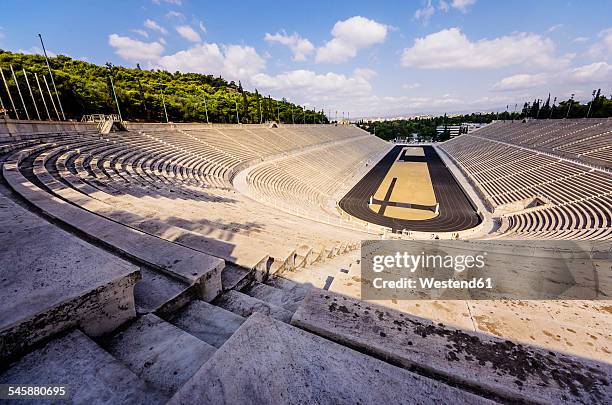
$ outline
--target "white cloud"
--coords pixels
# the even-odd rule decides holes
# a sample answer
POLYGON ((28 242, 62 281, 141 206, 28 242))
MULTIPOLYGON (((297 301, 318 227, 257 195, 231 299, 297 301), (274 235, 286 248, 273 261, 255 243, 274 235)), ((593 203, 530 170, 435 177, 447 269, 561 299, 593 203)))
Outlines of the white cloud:
POLYGON ((433 69, 463 69, 496 68, 513 65, 527 64, 555 68, 567 63, 567 58, 561 59, 554 57, 555 47, 552 41, 539 35, 530 33, 517 33, 492 39, 483 39, 476 41, 472 41, 456 27, 437 32, 415 40, 412 47, 404 49, 401 61, 403 66, 433 69))
POLYGON ((156 31, 163 35, 167 35, 167 30, 159 25, 154 21, 150 19, 146 19, 144 23, 145 27, 154 31, 156 31))
MULTIPOLYGON (((428 0, 426 5, 423 8, 417 9, 413 17, 418 20, 422 20, 426 24, 429 20, 435 13, 435 9, 432 4, 432 0, 428 0)), ((446 8, 447 10, 448 6, 447 3, 443 2, 440 4, 441 9, 446 8)))
POLYGON ((158 42, 145 42, 122 36, 115 34, 110 34, 108 41, 109 45, 115 48, 115 53, 126 60, 135 62, 152 61, 156 60, 160 57, 164 50, 164 46, 158 42))
MULTIPOLYGON (((18 49, 17 53, 27 54, 31 54, 44 55, 43 49, 37 46, 34 46, 28 49, 18 49)), ((50 57, 55 57, 59 54, 48 49, 46 49, 47 55, 50 57)), ((65 54, 64 54, 66 56, 70 56, 65 54)))
POLYGON ((252 47, 237 45, 229 45, 221 47, 213 43, 202 43, 188 49, 177 52, 175 54, 164 56, 157 61, 158 66, 169 71, 177 71, 219 75, 229 80, 243 80, 243 82, 249 82, 249 78, 261 72, 265 67, 265 61, 252 47))
POLYGON ((558 89, 565 88, 568 83, 604 83, 612 79, 612 65, 605 62, 597 62, 560 71, 553 74, 549 73, 525 74, 518 74, 503 78, 492 86, 492 90, 497 91, 511 91, 529 89, 545 85, 550 87, 553 86, 558 89))
MULTIPOLYGON (((182 5, 182 0, 163 0, 164 2, 172 5, 176 5, 178 6, 182 5)), ((152 0, 152 3, 159 5, 161 4, 161 0, 152 0)))
POLYGON ((201 42, 201 38, 200 36, 191 26, 187 25, 184 25, 176 27, 176 31, 178 32, 180 36, 189 41, 194 43, 201 42))
POLYGON ((173 10, 166 13, 165 17, 169 19, 174 18, 178 18, 176 19, 182 20, 185 18, 184 14, 180 13, 181 12, 173 11, 173 10))
POLYGON ((369 80, 377 76, 378 74, 375 70, 367 68, 356 68, 355 70, 354 68, 353 76, 355 77, 362 78, 366 80, 369 80))
POLYGON ((607 58, 612 57, 612 27, 604 30, 602 30, 598 35, 599 40, 593 45, 589 48, 588 54, 592 57, 595 58, 607 58))
POLYGON ((201 20, 200 22, 199 20, 199 25, 198 23, 200 30, 204 33, 208 32, 207 31, 206 27, 201 20))
POLYGON ((402 85, 402 89, 407 90, 412 90, 420 87, 420 83, 406 83, 402 85))
POLYGON ((131 31, 140 35, 145 38, 147 38, 149 37, 148 33, 144 30, 140 29, 132 29, 131 31))
POLYGON ((569 77, 571 81, 582 83, 603 82, 612 80, 612 65, 605 62, 598 62, 578 67, 571 70, 569 77))
POLYGON ((291 35, 287 35, 284 31, 274 34, 266 33, 264 39, 268 42, 281 44, 287 46, 293 52, 293 61, 305 61, 308 56, 314 51, 314 45, 307 39, 300 37, 296 32, 291 35))
POLYGON ((557 31, 563 27, 563 24, 556 24, 547 29, 546 33, 551 33, 557 31))
POLYGON ((589 39, 589 37, 580 36, 575 38, 570 42, 575 43, 583 43, 588 41, 589 39))
POLYGON ((451 5, 451 7, 463 12, 467 12, 468 8, 472 6, 472 5, 476 3, 476 0, 452 0, 451 5))
POLYGON ((346 20, 336 22, 332 30, 332 34, 333 38, 322 47, 318 48, 315 60, 318 63, 340 63, 354 57, 360 49, 363 49, 385 41, 389 27, 385 25, 361 16, 355 16, 346 20))
POLYGON ((439 10, 443 12, 447 12, 449 9, 449 7, 448 3, 444 0, 440 0, 439 3, 439 7, 438 5, 439 10))
POLYGON ((347 97, 355 97, 364 96, 370 93, 372 89, 371 85, 364 77, 356 76, 351 77, 341 74, 330 72, 323 74, 318 74, 309 70, 294 70, 272 76, 267 74, 261 73, 254 76, 252 82, 256 87, 267 92, 277 92, 300 98, 306 98, 313 102, 317 102, 335 100, 343 100, 345 103, 347 97))
POLYGON ((543 85, 547 83, 547 79, 548 75, 544 74, 517 74, 504 78, 493 85, 493 90, 500 91, 510 91, 527 89, 543 85))

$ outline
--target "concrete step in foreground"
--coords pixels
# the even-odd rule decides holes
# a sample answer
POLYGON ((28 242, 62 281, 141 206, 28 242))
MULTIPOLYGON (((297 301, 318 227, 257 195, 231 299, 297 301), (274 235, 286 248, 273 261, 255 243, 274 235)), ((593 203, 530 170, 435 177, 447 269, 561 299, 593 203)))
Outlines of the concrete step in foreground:
POLYGON ((190 303, 169 321, 184 331, 217 348, 221 347, 243 323, 245 318, 232 312, 200 300, 195 300, 190 303))
POLYGON ((123 363, 132 371, 151 386, 159 390, 164 394, 170 396, 176 392, 215 352, 216 348, 176 327, 152 314, 146 314, 133 323, 129 327, 112 338, 105 346, 106 350, 123 363))
POLYGON ((255 312, 196 374, 175 394, 168 404, 368 404, 443 403, 464 404, 483 404, 491 401, 467 392, 415 374, 345 347, 261 314, 255 312))
POLYGON ((218 306, 246 318, 256 312, 263 314, 284 322, 289 323, 293 314, 293 313, 285 309, 250 296, 237 291, 232 290, 226 292, 212 303, 218 306))
POLYGON ((52 384, 67 385, 70 403, 83 404, 125 404, 129 405, 140 404, 158 404, 166 402, 166 398, 149 387, 124 365, 96 344, 80 331, 76 330, 67 335, 53 340, 41 348, 32 352, 10 366, 8 370, 0 375, 0 384, 32 384, 39 385, 52 384))
POLYGON ((297 297, 303 297, 299 300, 303 299, 311 288, 313 288, 313 285, 308 283, 304 284, 299 283, 280 276, 275 277, 271 277, 264 283, 270 286, 290 292, 297 297))
POLYGON ((221 274, 222 285, 223 291, 231 290, 232 289, 241 290, 253 281, 255 274, 254 275, 255 270, 251 269, 244 268, 233 264, 229 262, 226 262, 221 274))
POLYGON ((440 378, 512 401, 543 403, 569 403, 612 404, 612 366, 538 348, 524 345, 482 334, 465 332, 413 316, 327 291, 312 290, 292 318, 292 324, 322 336, 405 367, 415 367, 425 373, 440 378))
POLYGON ((134 300, 134 286, 140 276, 137 267, 76 237, 33 214, 0 193, 0 365, 2 359, 17 356, 38 342, 64 330, 79 327, 92 337, 108 333, 136 315, 134 300))
POLYGON ((304 291, 297 289, 287 290, 276 288, 266 284, 258 283, 254 283, 243 291, 248 295, 276 306, 281 307, 291 312, 295 312, 304 297, 304 291))

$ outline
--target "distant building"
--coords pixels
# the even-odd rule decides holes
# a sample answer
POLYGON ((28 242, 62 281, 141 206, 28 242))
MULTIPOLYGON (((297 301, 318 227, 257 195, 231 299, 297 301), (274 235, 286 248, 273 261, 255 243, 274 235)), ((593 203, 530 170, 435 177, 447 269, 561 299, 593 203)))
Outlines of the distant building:
POLYGON ((487 125, 483 123, 463 123, 458 125, 446 125, 448 126, 441 125, 436 127, 436 131, 438 135, 442 134, 446 131, 448 132, 451 139, 461 134, 465 134, 470 133, 477 129, 487 125))

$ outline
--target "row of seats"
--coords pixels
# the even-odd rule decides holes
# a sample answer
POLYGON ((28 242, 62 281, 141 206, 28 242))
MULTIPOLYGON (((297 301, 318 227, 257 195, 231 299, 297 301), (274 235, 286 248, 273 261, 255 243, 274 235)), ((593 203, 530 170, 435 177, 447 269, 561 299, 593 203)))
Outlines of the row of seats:
POLYGON ((608 118, 602 119, 577 119, 531 120, 526 122, 512 121, 501 121, 480 129, 477 134, 481 137, 521 146, 535 150, 550 153, 571 159, 575 159, 590 164, 612 169, 612 119, 608 118))
MULTIPOLYGON (((524 212, 502 215, 502 230, 505 237, 529 238, 592 239, 607 239, 612 237, 611 224, 612 174, 604 168, 588 164, 587 159, 581 162, 568 159, 565 154, 557 153, 558 148, 568 151, 575 145, 587 146, 576 134, 593 139, 593 149, 599 145, 594 140, 607 135, 600 132, 593 136, 596 127, 598 131, 605 130, 612 120, 556 120, 523 123, 501 122, 495 123, 473 133, 461 136, 440 145, 461 167, 472 183, 476 185, 484 199, 493 210, 504 211, 516 211, 516 203, 522 203, 531 208, 524 212), (528 204, 536 198, 540 200, 539 207, 528 204)), ((612 159, 612 149, 607 149, 606 159, 612 159)))
POLYGON ((360 138, 330 145, 262 164, 258 166, 248 174, 247 181, 252 193, 261 199, 269 201, 278 201, 301 211, 317 215, 324 211, 337 196, 337 191, 353 180, 356 173, 361 173, 366 167, 370 167, 377 162, 381 155, 388 151, 389 144, 377 138, 366 136, 360 138))
POLYGON ((266 254, 279 263, 286 263, 292 252, 307 247, 317 251, 338 249, 342 246, 350 246, 367 235, 330 225, 315 222, 273 210, 244 196, 232 188, 231 177, 242 164, 276 155, 289 154, 304 148, 363 138, 365 133, 354 128, 327 126, 299 128, 273 128, 257 127, 258 137, 251 128, 212 129, 203 125, 189 129, 175 128, 121 132, 100 136, 87 134, 50 140, 41 139, 35 147, 21 149, 30 156, 25 160, 33 163, 32 176, 41 186, 70 203, 141 231, 176 242, 237 264, 252 268, 258 265, 266 254))

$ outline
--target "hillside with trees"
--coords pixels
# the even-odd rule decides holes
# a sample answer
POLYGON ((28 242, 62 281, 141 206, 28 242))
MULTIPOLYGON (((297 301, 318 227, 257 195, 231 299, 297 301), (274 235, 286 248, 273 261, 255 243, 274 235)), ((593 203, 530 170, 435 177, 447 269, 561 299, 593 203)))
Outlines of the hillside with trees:
MULTIPOLYGON (((256 89, 252 92, 244 90, 240 82, 227 81, 220 77, 193 73, 168 72, 161 70, 148 70, 109 65, 100 66, 61 55, 49 58, 57 88, 67 119, 79 120, 84 114, 116 114, 117 110, 111 88, 111 74, 123 119, 130 121, 150 121, 166 122, 162 99, 165 101, 169 122, 204 122, 208 121, 218 123, 236 123, 238 118, 242 123, 256 123, 277 120, 288 123, 328 123, 327 118, 322 111, 305 110, 300 106, 289 102, 285 99, 279 100, 260 94, 256 89), (235 112, 238 105, 238 117, 235 112)), ((22 69, 26 69, 39 109, 43 104, 33 77, 34 73, 38 74, 50 110, 51 106, 42 78, 45 74, 49 82, 47 67, 43 56, 7 52, 0 49, 0 66, 7 80, 17 111, 21 117, 26 117, 10 70, 12 65, 31 118, 34 114, 32 103, 22 69)), ((10 116, 14 116, 4 84, 0 82, 0 96, 10 116)))

